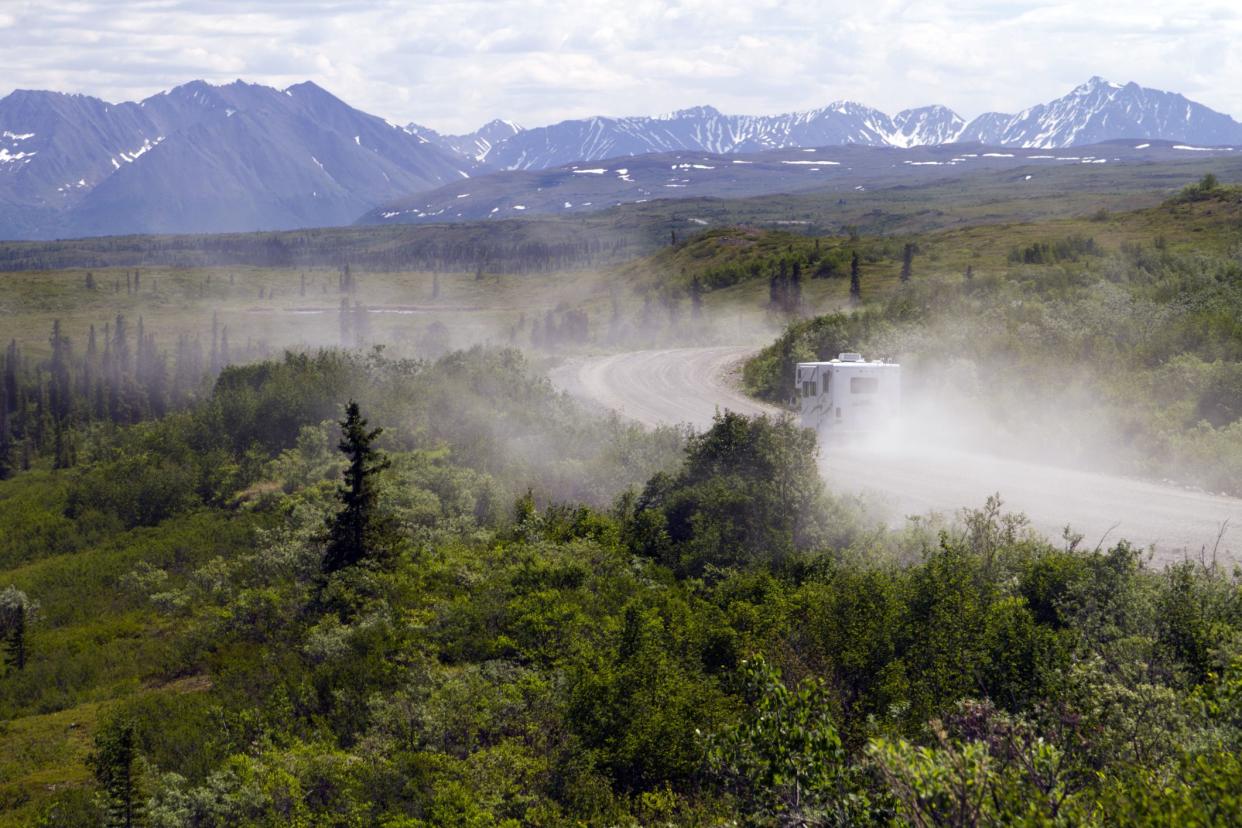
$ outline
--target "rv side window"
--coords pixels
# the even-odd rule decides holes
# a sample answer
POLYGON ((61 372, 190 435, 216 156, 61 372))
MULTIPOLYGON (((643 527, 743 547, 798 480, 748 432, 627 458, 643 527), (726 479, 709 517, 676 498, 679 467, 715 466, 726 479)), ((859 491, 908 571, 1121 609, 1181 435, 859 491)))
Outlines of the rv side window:
POLYGON ((851 377, 850 382, 850 390, 852 394, 875 394, 878 390, 879 380, 875 377, 851 377))
POLYGON ((802 395, 805 397, 809 397, 816 396, 817 390, 815 381, 803 381, 802 386, 802 395))

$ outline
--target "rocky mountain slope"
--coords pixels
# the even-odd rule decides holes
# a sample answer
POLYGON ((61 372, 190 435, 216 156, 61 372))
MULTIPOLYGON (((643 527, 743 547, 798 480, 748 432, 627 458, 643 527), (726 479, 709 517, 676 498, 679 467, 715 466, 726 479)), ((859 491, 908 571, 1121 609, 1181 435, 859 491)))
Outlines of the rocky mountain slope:
POLYGON ((199 80, 136 103, 111 104, 87 96, 19 90, 0 100, 0 238, 159 232, 200 232, 286 228, 347 223, 377 203, 458 180, 478 170, 475 163, 372 115, 358 111, 311 82, 281 90, 241 82, 215 87, 199 80))

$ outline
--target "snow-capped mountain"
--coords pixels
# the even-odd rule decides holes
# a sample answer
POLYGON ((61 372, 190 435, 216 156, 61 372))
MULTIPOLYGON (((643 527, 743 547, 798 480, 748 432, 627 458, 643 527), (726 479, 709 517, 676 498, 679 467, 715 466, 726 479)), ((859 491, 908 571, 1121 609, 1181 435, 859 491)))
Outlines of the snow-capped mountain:
POLYGON ((887 134, 888 143, 903 147, 940 145, 955 142, 965 126, 963 119, 945 106, 933 105, 900 111, 892 120, 892 130, 887 134))
POLYGON ((490 135, 481 152, 474 149, 473 135, 440 142, 446 146, 466 145, 465 155, 500 169, 543 169, 575 162, 674 151, 721 153, 753 152, 774 149, 855 144, 870 146, 914 147, 963 142, 1002 146, 1055 148, 1126 138, 1169 140, 1209 146, 1242 143, 1242 124, 1174 93, 1111 83, 1097 77, 1052 102, 1041 104, 1018 114, 986 113, 968 123, 945 106, 934 105, 905 110, 893 116, 858 103, 841 101, 820 109, 769 116, 726 115, 707 105, 652 117, 596 117, 565 121, 545 127, 490 135))
MULTIPOLYGON (((490 170, 539 170, 658 153, 706 153, 718 155, 841 146, 907 148, 969 142, 997 147, 1062 148, 1119 139, 1162 140, 1193 146, 1242 146, 1242 123, 1174 93, 1109 82, 1096 77, 1062 97, 1015 114, 986 113, 968 123, 944 106, 926 106, 890 115, 859 103, 840 101, 819 109, 771 116, 727 115, 707 105, 656 116, 583 118, 532 129, 497 119, 466 135, 443 135, 415 124, 401 127, 353 108, 311 82, 280 90, 239 81, 218 87, 198 80, 135 103, 112 104, 84 95, 18 90, 0 100, 0 239, 124 233, 237 231, 346 224, 379 205, 390 205, 490 170)), ((755 182, 750 174, 746 188, 766 192, 789 175, 770 175, 771 182, 755 182)))
POLYGON ((486 159, 489 165, 505 169, 540 169, 581 161, 673 151, 699 151, 715 153, 751 152, 771 149, 849 144, 887 145, 895 126, 886 114, 857 103, 841 101, 817 110, 773 116, 728 116, 709 106, 690 108, 660 116, 600 117, 565 121, 549 126, 521 131, 491 147, 486 159))
POLYGON ((1201 146, 1217 146, 1242 142, 1242 125, 1232 118, 1189 100, 1180 94, 1145 88, 1133 82, 1123 85, 1094 77, 1064 96, 1014 115, 987 113, 976 118, 960 132, 956 140, 1004 146, 1058 148, 1123 138, 1139 138, 1178 141, 1201 146))
POLYGON ((405 127, 407 131, 431 143, 478 162, 486 162, 491 149, 497 144, 523 131, 522 127, 510 121, 502 119, 494 119, 473 132, 461 135, 442 135, 432 129, 412 123, 405 127))
POLYGON ((238 82, 219 87, 195 81, 136 103, 111 104, 87 96, 19 90, 0 100, 0 238, 147 232, 195 232, 286 228, 347 223, 377 203, 458 180, 477 170, 477 165, 380 119, 352 108, 311 82, 280 89, 238 82))

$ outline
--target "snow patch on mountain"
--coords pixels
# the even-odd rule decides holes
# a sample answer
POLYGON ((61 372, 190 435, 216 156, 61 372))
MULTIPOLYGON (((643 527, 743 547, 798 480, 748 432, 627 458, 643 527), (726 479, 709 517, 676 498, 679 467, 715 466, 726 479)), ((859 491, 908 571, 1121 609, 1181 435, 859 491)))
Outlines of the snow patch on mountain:
POLYGON ((1126 138, 1169 140, 1198 145, 1217 146, 1242 141, 1242 125, 1226 115, 1215 112, 1178 94, 1141 87, 1137 83, 1117 84, 1097 76, 1080 85, 1064 96, 1013 115, 990 113, 978 117, 962 130, 960 140, 993 145, 1040 148, 1060 148, 1126 138))
POLYGON ((1242 124, 1179 95, 1094 77, 1056 100, 1031 107, 1017 114, 984 113, 968 123, 947 107, 935 105, 904 110, 892 116, 854 101, 840 100, 821 108, 770 116, 727 115, 710 106, 691 107, 653 116, 612 117, 594 116, 527 130, 496 120, 468 136, 440 136, 411 124, 410 128, 493 168, 516 170, 546 169, 571 163, 673 151, 699 151, 720 154, 743 153, 777 149, 856 144, 907 148, 959 142, 1025 148, 1062 148, 1124 138, 1178 141, 1187 146, 1215 146, 1242 143, 1242 124))

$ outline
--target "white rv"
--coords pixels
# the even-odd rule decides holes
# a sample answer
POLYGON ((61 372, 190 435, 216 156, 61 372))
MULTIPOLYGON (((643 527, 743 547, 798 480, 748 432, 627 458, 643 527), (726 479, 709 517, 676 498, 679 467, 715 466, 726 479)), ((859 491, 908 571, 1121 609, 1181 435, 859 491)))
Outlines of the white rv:
POLYGON ((882 361, 868 362, 858 353, 842 353, 834 360, 823 362, 798 363, 796 370, 795 405, 799 408, 802 426, 815 429, 821 435, 858 432, 877 432, 896 426, 900 405, 900 365, 882 361))

